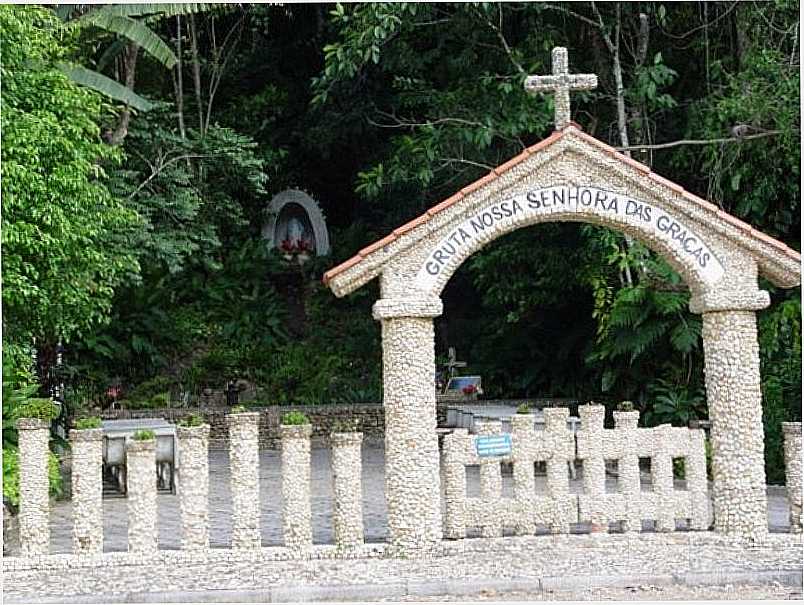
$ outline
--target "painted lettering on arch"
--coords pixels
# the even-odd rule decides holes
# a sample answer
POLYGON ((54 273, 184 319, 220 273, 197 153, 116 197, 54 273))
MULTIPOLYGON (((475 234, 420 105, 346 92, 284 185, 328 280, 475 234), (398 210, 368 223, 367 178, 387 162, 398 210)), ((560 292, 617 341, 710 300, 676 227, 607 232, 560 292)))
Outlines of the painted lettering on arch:
POLYGON ((481 209, 460 223, 432 249, 418 272, 416 280, 418 288, 431 289, 444 271, 451 272, 464 258, 467 250, 473 250, 482 242, 494 239, 498 230, 506 224, 519 223, 531 216, 554 215, 556 221, 573 219, 572 215, 598 215, 608 218, 610 223, 622 224, 625 231, 627 226, 638 227, 639 231, 664 242, 679 257, 693 262, 699 275, 707 282, 714 283, 722 277, 724 270, 714 253, 700 237, 682 221, 660 208, 623 194, 594 187, 555 186, 525 191, 481 209))

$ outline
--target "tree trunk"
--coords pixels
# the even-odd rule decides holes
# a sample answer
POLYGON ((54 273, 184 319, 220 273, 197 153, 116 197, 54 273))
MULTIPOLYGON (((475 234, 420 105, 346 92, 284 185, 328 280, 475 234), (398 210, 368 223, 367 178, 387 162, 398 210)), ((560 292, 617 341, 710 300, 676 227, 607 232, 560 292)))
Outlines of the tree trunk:
POLYGON ((182 41, 182 34, 181 15, 176 15, 177 35, 177 41, 176 46, 177 50, 176 79, 175 78, 176 86, 176 103, 179 128, 182 139, 186 138, 186 132, 184 118, 183 74, 182 41))
POLYGON ((197 41, 197 35, 194 14, 190 13, 189 17, 192 64, 194 90, 195 94, 199 120, 199 133, 202 137, 204 133, 204 116, 202 98, 200 70, 199 55, 197 41))
MULTIPOLYGON (((122 67, 122 72, 123 82, 126 87, 133 91, 134 87, 137 61, 139 50, 139 45, 130 42, 126 46, 123 52, 122 67)), ((131 107, 125 106, 120 115, 117 124, 113 130, 105 133, 105 139, 107 143, 114 146, 120 145, 128 134, 128 128, 131 117, 131 107)))

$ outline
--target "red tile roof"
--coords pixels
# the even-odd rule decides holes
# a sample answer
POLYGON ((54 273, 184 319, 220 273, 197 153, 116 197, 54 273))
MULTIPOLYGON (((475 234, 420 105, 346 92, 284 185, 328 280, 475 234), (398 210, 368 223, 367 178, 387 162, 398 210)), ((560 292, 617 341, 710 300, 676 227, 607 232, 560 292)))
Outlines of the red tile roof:
POLYGON ((359 251, 357 255, 331 269, 324 274, 323 279, 324 284, 328 284, 334 277, 359 263, 366 257, 390 244, 402 235, 427 222, 437 214, 459 202, 469 194, 492 182, 534 154, 546 148, 562 138, 570 131, 576 136, 642 173, 655 182, 671 189, 696 204, 715 214, 719 218, 775 248, 797 262, 801 260, 800 254, 783 243, 755 229, 748 224, 720 209, 715 205, 687 191, 679 185, 651 171, 649 167, 619 152, 613 147, 585 133, 577 123, 571 121, 568 125, 504 163, 476 181, 468 185, 455 194, 432 207, 423 214, 396 229, 389 235, 359 251))

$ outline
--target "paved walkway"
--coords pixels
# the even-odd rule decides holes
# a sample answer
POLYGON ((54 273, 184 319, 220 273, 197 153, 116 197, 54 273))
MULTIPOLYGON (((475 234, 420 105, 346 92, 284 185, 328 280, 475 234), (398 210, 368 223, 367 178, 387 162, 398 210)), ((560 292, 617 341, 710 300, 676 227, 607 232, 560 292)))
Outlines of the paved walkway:
MULTIPOLYGON (((365 440, 363 450, 363 499, 366 542, 378 542, 387 540, 387 515, 384 493, 384 447, 381 439, 365 440)), ((231 533, 231 506, 228 452, 224 450, 211 450, 209 455, 210 469, 210 538, 212 547, 229 547, 231 533)), ((260 453, 261 528, 263 546, 282 545, 280 456, 277 450, 267 450, 260 453)), ((318 544, 329 544, 333 542, 332 516, 332 491, 330 451, 328 447, 314 444, 312 451, 312 483, 313 541, 318 544)), ((104 498, 104 550, 109 551, 125 551, 127 547, 127 499, 118 497, 104 498)), ((180 521, 178 495, 160 494, 157 499, 158 505, 159 544, 161 548, 180 549, 180 521)), ((71 553, 72 505, 70 501, 58 501, 51 514, 51 553, 71 553)), ((788 525, 788 507, 783 488, 769 487, 769 513, 771 529, 782 529, 788 525)), ((479 468, 470 467, 467 472, 467 491, 470 496, 479 496, 479 468)), ((513 481, 510 474, 503 473, 503 497, 513 497, 513 481)), ((570 491, 579 494, 582 490, 580 471, 577 479, 570 482, 570 491)), ((546 478, 537 475, 537 491, 546 491, 546 478)), ((13 540, 9 554, 18 554, 18 545, 13 540)), ((609 477, 608 485, 614 492, 616 480, 609 477)), ((577 526, 576 530, 583 531, 583 526, 577 526)))

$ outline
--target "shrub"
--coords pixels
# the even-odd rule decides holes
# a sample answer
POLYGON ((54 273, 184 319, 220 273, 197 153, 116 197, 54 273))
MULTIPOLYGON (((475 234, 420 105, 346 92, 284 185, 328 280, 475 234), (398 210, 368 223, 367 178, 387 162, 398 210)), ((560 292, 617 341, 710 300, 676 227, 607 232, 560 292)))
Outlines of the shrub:
POLYGON ((133 439, 137 441, 144 441, 156 439, 153 430, 143 429, 142 430, 138 430, 133 434, 133 439))
POLYGON ((245 413, 248 411, 246 407, 245 406, 241 404, 242 405, 237 405, 232 407, 230 411, 231 414, 245 413))
POLYGON ((358 432, 358 422, 356 418, 345 418, 341 419, 338 419, 333 423, 332 432, 339 433, 358 432))
POLYGON ((15 415, 18 418, 35 418, 48 421, 52 420, 58 416, 59 412, 59 408, 52 400, 44 398, 29 398, 17 407, 15 415))
POLYGON ((96 429, 102 427, 101 418, 92 416, 94 417, 86 417, 78 418, 75 422, 75 428, 78 430, 96 429))
POLYGON ((522 403, 517 407, 516 412, 518 414, 528 414, 530 411, 530 405, 526 403, 522 403))
POLYGON ((170 392, 164 392, 153 396, 151 399, 152 407, 159 408, 170 407, 170 392))
POLYGON ((281 419, 281 425, 301 425, 310 424, 309 418, 301 412, 295 411, 284 413, 281 419))
MULTIPOLYGON (((19 466, 18 449, 11 447, 3 448, 3 496, 14 506, 18 506, 19 502, 19 466)), ((48 452, 48 469, 49 495, 59 498, 62 494, 63 485, 58 457, 52 452, 48 452)))
POLYGON ((205 422, 204 417, 197 413, 193 413, 180 421, 179 425, 183 427, 196 427, 203 426, 205 422))
POLYGON ((632 401, 621 401, 617 407, 618 411, 625 412, 630 412, 634 411, 634 405, 632 401))
POLYGON ((157 376, 149 380, 143 382, 130 390, 127 394, 126 399, 136 402, 142 402, 147 401, 171 391, 176 385, 176 381, 170 377, 164 376, 157 376))

